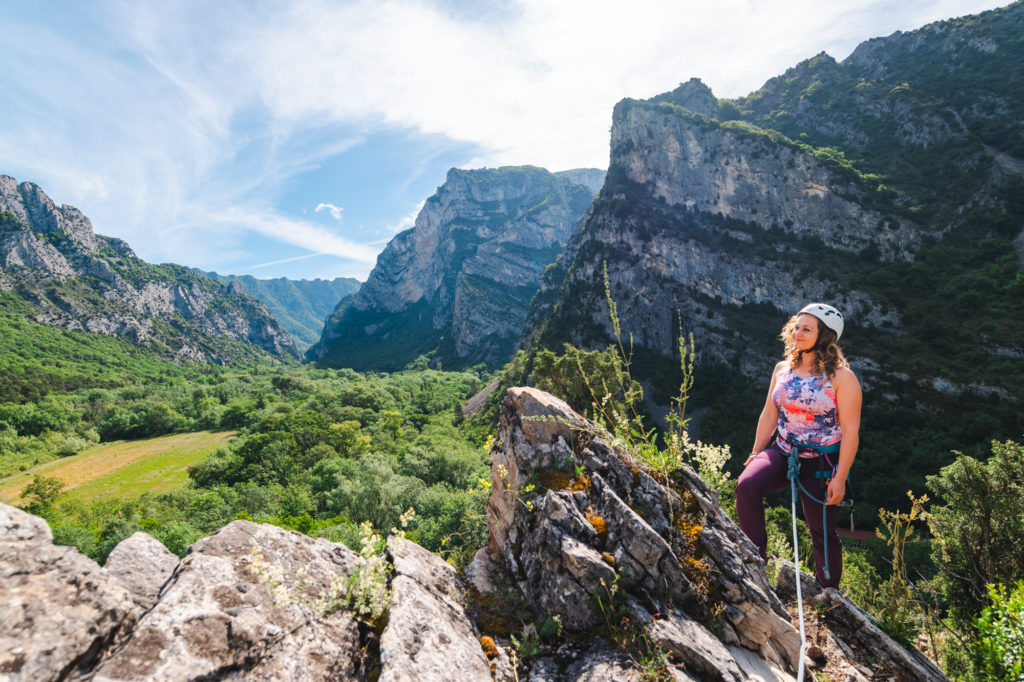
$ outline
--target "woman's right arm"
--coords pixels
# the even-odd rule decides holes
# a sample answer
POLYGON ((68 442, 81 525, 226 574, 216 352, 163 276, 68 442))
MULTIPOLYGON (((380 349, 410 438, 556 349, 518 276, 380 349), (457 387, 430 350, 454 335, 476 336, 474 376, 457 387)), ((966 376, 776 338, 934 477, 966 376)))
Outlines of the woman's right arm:
POLYGON ((768 447, 777 427, 778 421, 778 411, 772 399, 772 395, 776 385, 777 376, 786 363, 783 361, 777 364, 773 372, 765 404, 758 421, 753 449, 743 466, 748 465, 756 455, 768 447))

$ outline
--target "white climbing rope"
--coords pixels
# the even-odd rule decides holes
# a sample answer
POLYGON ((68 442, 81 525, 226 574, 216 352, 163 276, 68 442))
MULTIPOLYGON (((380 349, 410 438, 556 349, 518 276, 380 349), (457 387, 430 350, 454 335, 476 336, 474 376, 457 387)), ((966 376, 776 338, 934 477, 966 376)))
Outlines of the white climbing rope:
POLYGON ((794 553, 794 578, 796 586, 797 604, 799 619, 799 629, 801 644, 798 665, 797 682, 803 682, 805 673, 804 659, 807 646, 804 623, 804 619, 801 584, 800 563, 799 553, 796 508, 797 493, 796 479, 791 478, 792 499, 791 503, 794 553))

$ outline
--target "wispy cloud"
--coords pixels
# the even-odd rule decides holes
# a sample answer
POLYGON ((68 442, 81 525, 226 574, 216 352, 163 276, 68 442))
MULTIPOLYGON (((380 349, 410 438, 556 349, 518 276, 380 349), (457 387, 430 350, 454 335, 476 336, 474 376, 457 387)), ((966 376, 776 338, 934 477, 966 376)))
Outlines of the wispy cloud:
POLYGON ((328 211, 335 220, 339 222, 343 222, 343 208, 329 203, 319 203, 316 207, 314 212, 318 213, 323 210, 328 211))
POLYGON ((319 254, 329 254, 339 258, 365 264, 375 263, 377 251, 362 244, 356 243, 313 224, 267 211, 251 212, 239 207, 232 207, 210 215, 212 224, 251 230, 270 238, 314 251, 319 254))
POLYGON ((316 257, 327 255, 327 254, 320 252, 315 253, 311 253, 289 258, 281 259, 259 264, 250 265, 245 269, 259 269, 278 265, 306 260, 316 257))
POLYGON ((396 234, 414 226, 416 219, 425 205, 426 201, 425 199, 390 228, 390 232, 395 233, 396 234))

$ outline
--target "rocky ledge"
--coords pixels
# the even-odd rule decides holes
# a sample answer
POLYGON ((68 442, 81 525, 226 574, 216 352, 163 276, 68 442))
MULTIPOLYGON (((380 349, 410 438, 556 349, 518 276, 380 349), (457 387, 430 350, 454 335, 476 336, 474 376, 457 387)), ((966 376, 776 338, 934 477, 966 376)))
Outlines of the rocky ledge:
MULTIPOLYGON (((713 493, 689 469, 678 470, 671 481, 659 483, 563 402, 531 388, 511 389, 502 407, 500 438, 492 453, 492 489, 487 510, 490 540, 467 570, 465 584, 447 563, 404 537, 390 537, 384 553, 389 566, 386 616, 369 620, 337 598, 339 582, 361 572, 368 561, 345 546, 267 525, 238 520, 194 544, 180 562, 146 534, 138 534, 118 545, 102 568, 70 547, 55 546, 44 520, 0 504, 0 680, 319 680, 323 679, 583 681, 641 679, 641 668, 659 660, 664 680, 792 680, 798 665, 800 638, 749 542, 720 508, 713 493)), ((945 680, 927 659, 902 649, 834 589, 810 597, 837 620, 821 656, 847 679, 945 680), (858 651, 870 652, 871 667, 858 658, 858 651)))

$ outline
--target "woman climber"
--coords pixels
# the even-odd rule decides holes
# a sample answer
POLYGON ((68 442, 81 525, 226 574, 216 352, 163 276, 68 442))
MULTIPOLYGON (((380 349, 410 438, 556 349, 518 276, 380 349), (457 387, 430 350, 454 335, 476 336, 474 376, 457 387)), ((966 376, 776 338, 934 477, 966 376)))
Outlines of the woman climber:
POLYGON ((844 328, 843 316, 833 306, 812 302, 785 324, 781 336, 785 344, 784 360, 777 364, 772 375, 768 395, 757 425, 754 446, 736 486, 736 504, 741 528, 757 547, 762 558, 767 562, 767 540, 763 497, 786 487, 789 477, 797 473, 804 516, 813 540, 816 581, 824 587, 838 587, 842 570, 842 550, 836 530, 839 504, 844 499, 848 474, 858 449, 862 394, 860 385, 836 343, 844 328))

